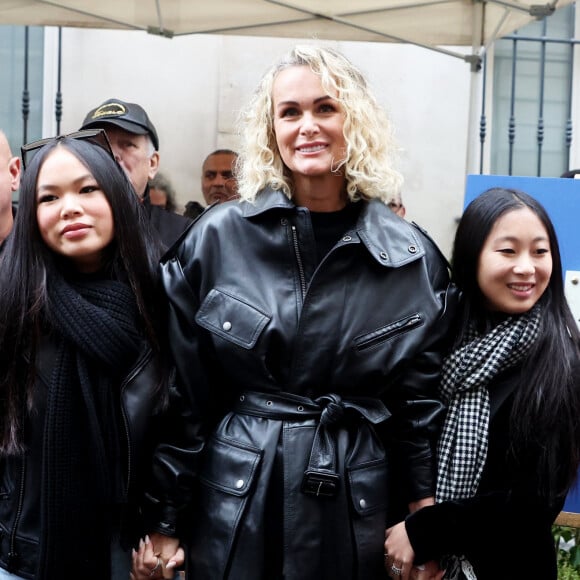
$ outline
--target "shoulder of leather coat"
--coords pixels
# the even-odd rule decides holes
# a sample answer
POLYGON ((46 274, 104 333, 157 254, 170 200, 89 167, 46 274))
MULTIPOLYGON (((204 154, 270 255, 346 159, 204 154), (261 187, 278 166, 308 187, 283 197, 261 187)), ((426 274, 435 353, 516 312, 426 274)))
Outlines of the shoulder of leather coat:
POLYGON ((382 265, 392 267, 399 267, 415 261, 425 256, 426 252, 425 244, 421 234, 408 222, 398 216, 380 200, 374 199, 367 202, 363 201, 363 205, 356 227, 356 232, 376 261, 382 265))
MULTIPOLYGON (((164 264, 170 261, 185 250, 192 244, 195 237, 207 224, 212 223, 219 229, 221 220, 226 218, 225 216, 231 212, 231 208, 240 206, 243 202, 236 200, 220 203, 215 203, 209 206, 192 221, 176 241, 161 257, 160 263, 164 264)), ((237 214, 242 210, 238 210, 233 212, 237 214)))
POLYGON ((449 270, 451 270, 451 266, 447 258, 440 249, 439 247, 433 239, 425 229, 413 221, 409 223, 414 227, 421 232, 422 236, 427 240, 430 245, 434 250, 440 257, 444 262, 449 270))
MULTIPOLYGON (((433 241, 420 228, 394 214, 390 208, 380 200, 375 199, 368 201, 362 201, 363 207, 356 225, 350 234, 354 234, 366 247, 375 260, 382 266, 399 267, 417 260, 426 256, 430 259, 442 259, 447 266, 447 262, 433 241)), ((235 200, 211 206, 198 216, 194 226, 189 229, 176 246, 163 257, 162 262, 166 263, 176 256, 187 254, 194 245, 195 238, 207 227, 227 230, 232 220, 243 219, 253 220, 262 219, 270 219, 274 212, 277 217, 282 213, 296 211, 296 205, 282 191, 265 188, 256 198, 254 202, 235 200)))

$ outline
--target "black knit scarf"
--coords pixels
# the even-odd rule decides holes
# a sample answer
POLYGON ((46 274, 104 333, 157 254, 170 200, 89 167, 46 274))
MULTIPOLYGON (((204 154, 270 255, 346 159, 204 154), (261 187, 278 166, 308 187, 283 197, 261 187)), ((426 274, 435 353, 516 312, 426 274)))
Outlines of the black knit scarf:
POLYGON ((124 488, 120 468, 123 441, 119 400, 120 383, 139 353, 140 338, 136 324, 137 310, 134 295, 128 285, 112 280, 94 279, 68 281, 56 276, 48 284, 50 312, 58 347, 48 392, 44 436, 41 494, 41 541, 38 580, 50 580, 67 577, 65 571, 72 571, 74 577, 86 580, 102 580, 110 578, 110 547, 115 505, 123 500, 124 488))

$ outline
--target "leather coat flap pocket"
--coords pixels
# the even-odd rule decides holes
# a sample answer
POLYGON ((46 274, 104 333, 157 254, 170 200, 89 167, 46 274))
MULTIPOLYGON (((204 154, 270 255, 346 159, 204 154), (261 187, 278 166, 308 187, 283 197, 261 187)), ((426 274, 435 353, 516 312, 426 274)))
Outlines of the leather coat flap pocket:
POLYGON ((232 342, 245 349, 249 349, 254 347, 261 332, 272 317, 239 298, 213 288, 205 298, 195 317, 197 324, 226 340, 232 342))
POLYGON ((240 445, 230 440, 218 439, 214 437, 209 440, 206 448, 205 461, 199 477, 202 482, 208 486, 226 493, 240 497, 246 495, 250 489, 260 463, 262 454, 261 450, 240 445))
POLYGON ((387 482, 387 463, 382 459, 381 461, 364 464, 349 469, 348 474, 350 485, 352 499, 354 508, 359 515, 364 516, 386 508, 388 491, 387 482))

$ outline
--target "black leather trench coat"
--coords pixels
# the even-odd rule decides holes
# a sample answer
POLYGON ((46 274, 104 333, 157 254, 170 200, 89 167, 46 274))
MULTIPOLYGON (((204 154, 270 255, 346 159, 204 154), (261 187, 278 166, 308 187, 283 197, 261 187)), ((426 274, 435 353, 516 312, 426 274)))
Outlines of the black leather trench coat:
POLYGON ((175 534, 180 510, 189 503, 194 511, 178 533, 189 541, 189 579, 273 580, 283 573, 286 580, 329 578, 384 578, 383 547, 385 526, 404 517, 407 503, 433 494, 433 450, 443 404, 435 397, 440 364, 455 303, 445 260, 424 232, 397 217, 380 201, 364 202, 356 226, 345 233, 320 264, 314 258, 316 250, 308 209, 296 207, 283 193, 265 190, 254 204, 234 202, 217 205, 203 213, 177 246, 162 261, 162 276, 170 306, 169 338, 178 375, 171 416, 157 450, 149 510, 158 531, 175 534))

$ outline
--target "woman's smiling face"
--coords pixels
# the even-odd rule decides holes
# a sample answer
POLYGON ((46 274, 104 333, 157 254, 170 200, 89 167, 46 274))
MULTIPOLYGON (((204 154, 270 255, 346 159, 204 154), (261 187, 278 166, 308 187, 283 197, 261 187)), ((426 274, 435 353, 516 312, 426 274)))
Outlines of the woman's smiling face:
POLYGON ((552 274, 552 258, 548 232, 539 218, 533 211, 526 207, 506 212, 497 220, 485 242, 480 254, 478 264, 478 284, 489 310, 511 314, 519 314, 529 311, 542 296, 548 285, 552 274))
POLYGON ((320 77, 311 71, 308 66, 292 66, 279 72, 273 84, 274 127, 277 144, 283 161, 293 174, 294 179, 302 177, 319 177, 331 173, 345 157, 346 145, 343 133, 344 113, 335 93, 329 94, 323 89, 320 77))

